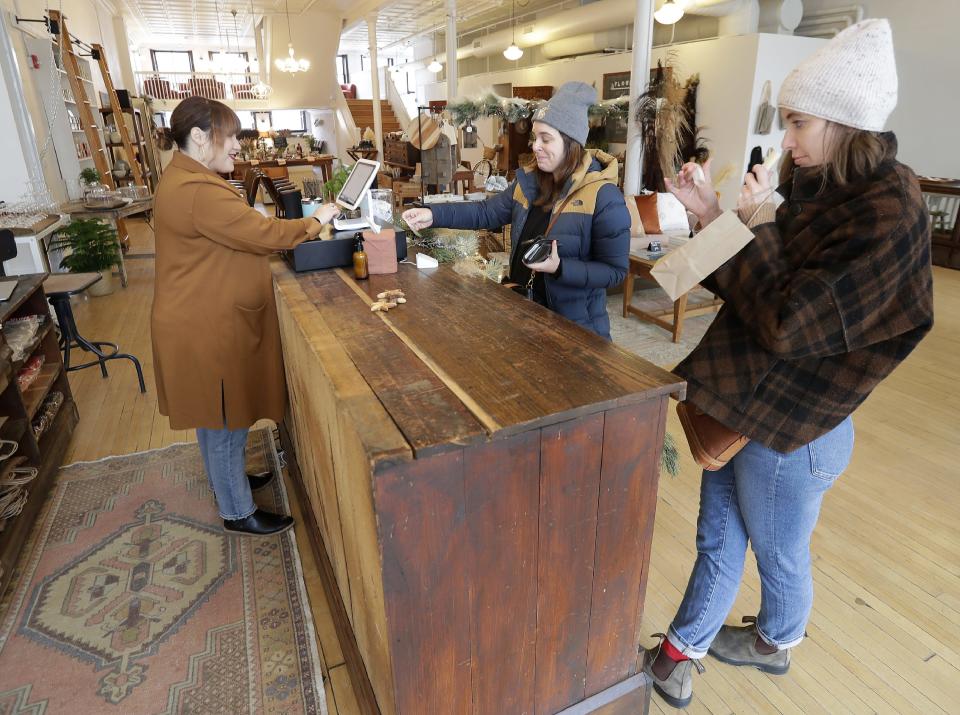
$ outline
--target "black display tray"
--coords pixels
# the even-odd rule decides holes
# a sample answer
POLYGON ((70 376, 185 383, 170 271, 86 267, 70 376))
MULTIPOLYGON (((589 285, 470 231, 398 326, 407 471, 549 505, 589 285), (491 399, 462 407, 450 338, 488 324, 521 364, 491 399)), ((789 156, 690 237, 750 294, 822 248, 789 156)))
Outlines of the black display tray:
MULTIPOLYGON (((296 272, 352 266, 353 262, 354 243, 355 231, 335 232, 333 239, 326 240, 313 240, 301 244, 291 251, 283 252, 284 257, 296 272)), ((397 230, 395 236, 398 261, 407 258, 407 245, 405 231, 397 230)))

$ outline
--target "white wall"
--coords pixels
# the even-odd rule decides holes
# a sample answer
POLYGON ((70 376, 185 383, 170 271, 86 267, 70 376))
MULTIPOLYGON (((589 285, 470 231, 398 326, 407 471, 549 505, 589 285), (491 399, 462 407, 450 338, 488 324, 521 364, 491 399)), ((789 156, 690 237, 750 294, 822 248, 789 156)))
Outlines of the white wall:
POLYGON ((27 184, 30 179, 26 161, 20 145, 19 137, 16 128, 9 90, 2 72, 0 72, 0 154, 3 158, 4 171, 0 171, 0 200, 10 202, 17 201, 27 190, 27 184))
MULTIPOLYGON (((924 0, 920 2, 907 2, 903 0, 861 0, 866 17, 887 17, 891 24, 897 61, 899 82, 899 102, 887 126, 897 134, 900 150, 898 158, 913 168, 918 174, 960 178, 960 152, 957 148, 957 118, 960 114, 960 92, 957 88, 957 78, 960 74, 960 52, 957 41, 957 32, 960 27, 960 2, 956 0, 924 0)), ((805 13, 851 5, 848 0, 804 0, 805 13)))
MULTIPOLYGON (((274 90, 268 103, 273 109, 290 108, 325 108, 335 106, 334 92, 338 87, 335 64, 341 19, 338 14, 318 10, 299 14, 291 24, 292 40, 297 57, 309 59, 312 68, 306 73, 289 74, 272 70, 269 81, 274 90)), ((288 41, 286 22, 272 22, 271 63, 275 58, 286 56, 288 41)))
MULTIPOLYGON (((692 42, 656 49, 652 54, 652 67, 660 60, 672 65, 681 82, 696 72, 700 74, 696 120, 711 152, 715 172, 732 163, 734 171, 718 188, 721 193, 721 204, 726 208, 734 205, 752 146, 759 144, 766 148, 780 145, 782 134, 776 122, 771 133, 763 137, 753 134, 762 86, 767 78, 772 81, 774 99, 781 83, 791 68, 825 42, 819 39, 779 35, 753 34, 692 42)), ((632 52, 613 55, 590 55, 517 70, 467 77, 460 80, 461 96, 477 97, 496 83, 509 82, 516 86, 533 85, 558 85, 573 79, 594 84, 600 90, 604 73, 631 70, 632 52)), ((487 144, 495 143, 493 120, 482 120, 478 125, 479 137, 487 144)), ((424 87, 425 98, 429 100, 445 98, 445 83, 435 83, 424 87)), ((472 163, 479 160, 482 149, 462 150, 462 157, 472 163)), ((622 150, 622 145, 612 145, 613 153, 622 150)))

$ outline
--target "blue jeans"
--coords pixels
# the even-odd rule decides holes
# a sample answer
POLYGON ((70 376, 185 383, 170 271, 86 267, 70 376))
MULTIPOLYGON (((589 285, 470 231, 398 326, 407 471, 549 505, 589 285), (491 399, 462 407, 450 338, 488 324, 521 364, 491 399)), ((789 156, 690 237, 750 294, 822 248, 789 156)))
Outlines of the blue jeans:
POLYGON ((256 510, 245 468, 245 451, 248 429, 231 430, 225 429, 217 430, 198 428, 196 432, 208 479, 215 496, 221 518, 228 520, 234 520, 246 518, 256 510))
POLYGON ((761 585, 761 605, 757 620, 758 631, 763 640, 779 649, 792 648, 802 640, 813 601, 813 584, 809 548, 812 533, 817 522, 823 496, 849 463, 855 437, 850 416, 831 431, 794 452, 783 454, 752 441, 721 470, 702 474, 697 540, 698 555, 681 604, 667 634, 671 644, 690 658, 703 658, 735 602, 743 571, 748 539, 756 555, 761 585))

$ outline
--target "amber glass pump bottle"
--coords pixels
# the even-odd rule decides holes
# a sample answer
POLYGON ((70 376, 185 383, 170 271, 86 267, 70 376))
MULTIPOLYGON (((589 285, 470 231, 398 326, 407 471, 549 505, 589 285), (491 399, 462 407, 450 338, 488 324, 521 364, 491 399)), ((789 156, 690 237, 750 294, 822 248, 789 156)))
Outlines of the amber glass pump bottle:
POLYGON ((360 280, 369 278, 368 265, 368 259, 363 247, 363 243, 362 234, 356 233, 355 240, 353 258, 354 278, 360 280))

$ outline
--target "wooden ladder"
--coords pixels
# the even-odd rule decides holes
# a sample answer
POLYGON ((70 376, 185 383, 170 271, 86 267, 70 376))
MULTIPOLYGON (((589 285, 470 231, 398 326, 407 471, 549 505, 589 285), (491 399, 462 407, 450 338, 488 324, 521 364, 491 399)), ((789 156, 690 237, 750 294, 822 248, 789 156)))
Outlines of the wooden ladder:
MULTIPOLYGON (((92 43, 93 54, 99 65, 107 92, 115 124, 121 136, 121 142, 132 171, 135 185, 146 185, 141 169, 140 162, 145 160, 145 156, 134 155, 133 147, 130 136, 106 60, 106 55, 101 45, 92 43)), ((138 147, 139 151, 143 147, 138 147)))
MULTIPOLYGON (((57 39, 61 54, 61 61, 67 74, 93 160, 103 182, 112 189, 116 188, 110 164, 107 160, 106 149, 92 110, 93 105, 87 94, 72 41, 64 19, 60 11, 51 9, 48 13, 50 20, 56 22, 59 28, 59 35, 57 39)), ((137 184, 143 184, 143 177, 134 153, 125 122, 119 108, 119 103, 106 62, 105 54, 99 45, 91 45, 95 57, 98 61, 103 74, 118 130, 121 134, 123 146, 137 184)), ((126 251, 129 241, 125 222, 119 218, 115 221, 121 248, 126 251)), ((125 271, 121 268, 122 284, 126 285, 125 271)))
POLYGON ((79 70, 79 66, 70 36, 63 18, 59 11, 51 9, 48 13, 51 21, 58 23, 59 35, 57 39, 61 55, 61 61, 69 80, 74 99, 77 105, 82 125, 96 168, 100 175, 102 181, 112 188, 116 188, 98 127, 94 119, 91 102, 88 96, 79 70))

